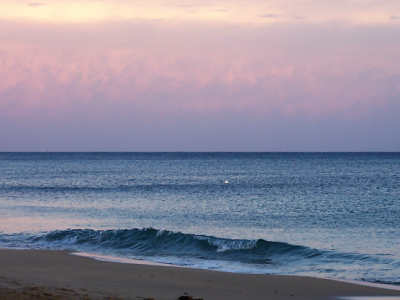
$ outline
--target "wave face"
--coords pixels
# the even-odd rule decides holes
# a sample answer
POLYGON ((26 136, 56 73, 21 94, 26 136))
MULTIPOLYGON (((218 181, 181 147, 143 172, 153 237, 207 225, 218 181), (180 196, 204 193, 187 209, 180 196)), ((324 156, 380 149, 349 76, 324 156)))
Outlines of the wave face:
MULTIPOLYGON (((189 266, 198 268, 251 273, 297 274, 330 277, 338 277, 334 274, 343 273, 345 268, 354 272, 357 279, 375 282, 374 278, 365 277, 362 272, 367 268, 372 273, 374 266, 382 264, 398 269, 400 265, 389 259, 370 255, 321 250, 285 243, 268 241, 261 239, 254 240, 238 239, 227 239, 201 235, 188 234, 150 228, 143 229, 107 230, 77 229, 58 230, 36 235, 26 233, 13 235, 0 235, 0 244, 4 247, 16 247, 36 249, 64 249, 97 254, 110 255, 116 257, 140 259, 150 261, 189 266)), ((390 278, 385 279, 380 283, 400 284, 390 278)))
POLYGON ((151 257, 158 256, 168 256, 193 257, 208 260, 213 260, 236 261, 244 263, 259 264, 271 264, 284 258, 301 259, 314 258, 323 255, 324 252, 301 246, 291 245, 286 243, 272 242, 266 241, 262 239, 252 240, 225 239, 207 236, 171 232, 158 230, 151 228, 145 229, 115 230, 106 230, 74 229, 59 231, 54 231, 31 239, 32 246, 59 248, 66 249, 70 247, 77 250, 106 250, 120 252, 124 252, 130 255, 147 256, 151 257))

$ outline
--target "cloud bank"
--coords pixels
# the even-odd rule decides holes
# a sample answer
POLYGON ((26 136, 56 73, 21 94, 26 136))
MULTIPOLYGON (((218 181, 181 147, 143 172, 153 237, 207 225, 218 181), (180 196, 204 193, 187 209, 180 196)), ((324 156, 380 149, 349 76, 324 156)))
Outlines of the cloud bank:
POLYGON ((73 2, 49 1, 48 5, 24 6, 33 11, 44 10, 31 18, 19 11, 19 16, 0 23, 0 151, 30 150, 85 151, 274 151, 400 151, 399 121, 400 103, 400 40, 392 38, 398 34, 400 24, 389 20, 388 6, 393 11, 399 7, 396 1, 376 2, 367 7, 358 1, 319 2, 319 7, 312 1, 300 1, 287 10, 281 2, 270 2, 267 7, 250 6, 245 18, 234 19, 234 11, 242 6, 245 2, 186 2, 180 6, 160 1, 153 15, 148 15, 148 2, 118 1, 108 7, 109 15, 99 1, 73 2), (101 20, 79 21, 91 11, 83 9, 77 16, 69 12, 63 22, 51 21, 54 5, 93 6, 101 20), (128 7, 142 11, 142 15, 113 13, 114 9, 128 7), (201 12, 196 18, 186 19, 188 9, 201 12), (364 18, 354 12, 361 7, 368 18, 364 18), (312 15, 320 9, 325 13, 316 18, 312 15))

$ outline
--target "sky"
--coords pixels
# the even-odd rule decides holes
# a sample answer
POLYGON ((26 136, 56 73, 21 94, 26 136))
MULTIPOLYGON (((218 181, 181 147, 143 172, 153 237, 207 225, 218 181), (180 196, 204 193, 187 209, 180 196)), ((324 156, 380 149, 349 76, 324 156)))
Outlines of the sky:
POLYGON ((1 0, 0 9, 0 151, 400 151, 400 1, 396 0, 165 0, 45 0, 38 2, 1 0))

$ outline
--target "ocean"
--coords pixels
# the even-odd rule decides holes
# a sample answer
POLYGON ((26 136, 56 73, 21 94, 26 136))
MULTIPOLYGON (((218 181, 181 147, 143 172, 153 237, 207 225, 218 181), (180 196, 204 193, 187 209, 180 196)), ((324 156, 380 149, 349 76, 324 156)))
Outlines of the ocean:
POLYGON ((0 153, 0 247, 18 249, 67 249, 91 255, 103 255, 112 259, 132 259, 205 269, 243 273, 300 275, 400 285, 400 153, 0 153))

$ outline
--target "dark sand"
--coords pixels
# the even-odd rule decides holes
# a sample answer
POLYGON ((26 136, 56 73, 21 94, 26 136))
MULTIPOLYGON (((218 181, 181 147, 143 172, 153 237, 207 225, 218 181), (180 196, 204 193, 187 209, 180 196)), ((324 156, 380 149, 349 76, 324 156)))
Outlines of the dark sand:
POLYGON ((400 296, 400 290, 383 289, 324 279, 291 276, 239 274, 186 268, 127 264, 97 261, 90 258, 69 255, 67 251, 25 250, 0 250, 0 299, 134 299, 153 298, 157 300, 169 300, 176 299, 186 293, 194 298, 202 298, 206 300, 223 299, 230 300, 255 299, 274 299, 278 300, 291 299, 334 299, 338 296, 400 296))

